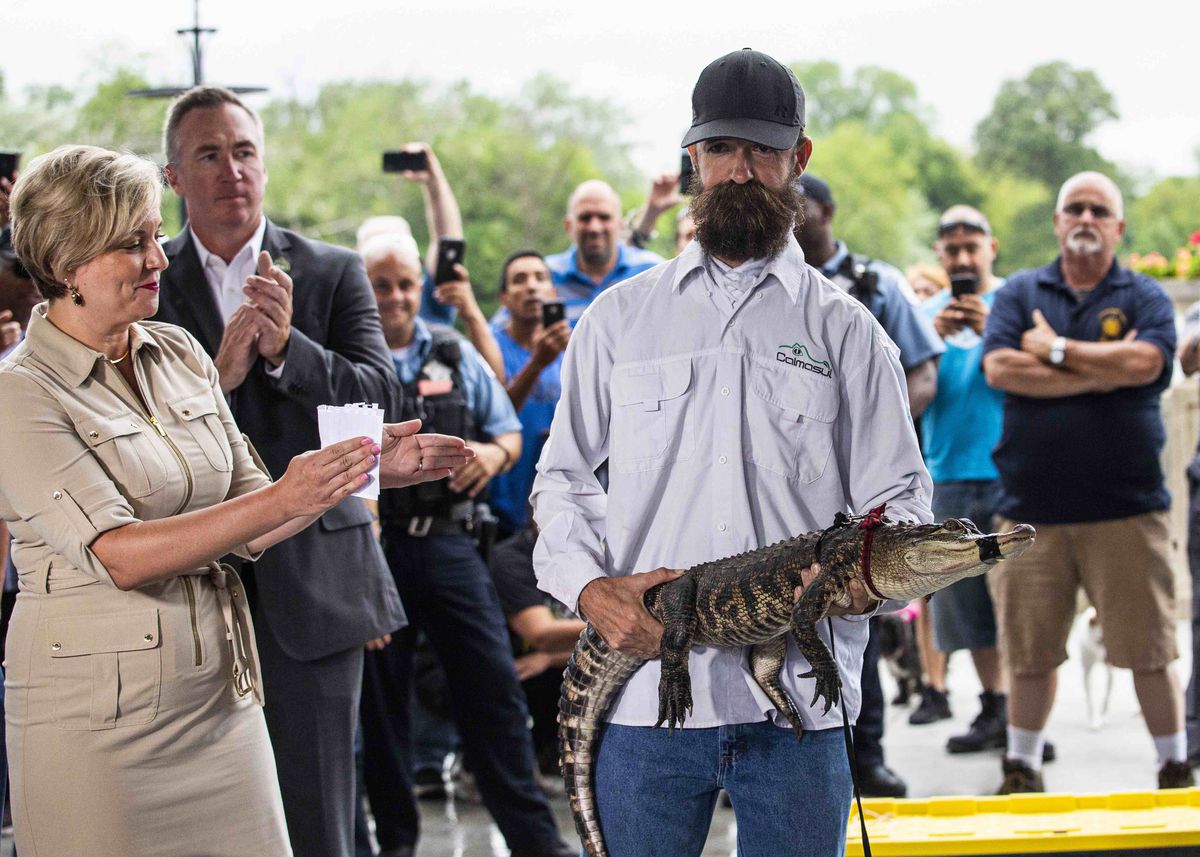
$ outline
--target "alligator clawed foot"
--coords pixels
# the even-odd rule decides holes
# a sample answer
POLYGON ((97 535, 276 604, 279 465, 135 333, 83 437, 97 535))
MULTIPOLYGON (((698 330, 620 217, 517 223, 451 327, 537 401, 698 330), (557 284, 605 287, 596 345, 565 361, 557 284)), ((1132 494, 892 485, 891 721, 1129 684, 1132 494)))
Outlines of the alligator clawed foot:
POLYGON ((822 714, 827 714, 833 705, 838 703, 840 696, 840 688, 841 684, 835 668, 827 670, 821 670, 811 669, 807 672, 799 676, 799 678, 815 678, 815 688, 813 697, 810 703, 810 707, 815 707, 823 696, 826 702, 822 714))
POLYGON ((665 722, 672 733, 675 727, 682 727, 687 716, 691 714, 693 706, 690 686, 690 682, 671 682, 667 688, 661 693, 656 727, 660 726, 665 722))

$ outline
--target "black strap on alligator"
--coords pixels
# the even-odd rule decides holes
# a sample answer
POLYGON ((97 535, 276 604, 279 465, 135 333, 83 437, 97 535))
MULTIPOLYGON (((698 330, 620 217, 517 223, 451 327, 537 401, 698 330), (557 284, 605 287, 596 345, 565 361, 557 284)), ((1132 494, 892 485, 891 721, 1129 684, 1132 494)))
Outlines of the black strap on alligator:
MULTIPOLYGON (((863 851, 863 857, 872 857, 862 803, 857 764, 857 757, 845 702, 844 694, 838 702, 842 713, 844 738, 859 818, 863 851)), ((887 600, 876 590, 871 577, 871 566, 874 530, 883 524, 884 503, 871 510, 857 522, 857 527, 864 531, 861 565, 863 570, 864 581, 872 596, 880 600, 887 600)), ((832 531, 854 523, 853 519, 838 512, 834 525, 822 533, 815 548, 815 554, 819 561, 821 544, 826 535, 832 531)), ((826 617, 830 641, 830 652, 836 662, 835 635, 831 617, 826 617)))

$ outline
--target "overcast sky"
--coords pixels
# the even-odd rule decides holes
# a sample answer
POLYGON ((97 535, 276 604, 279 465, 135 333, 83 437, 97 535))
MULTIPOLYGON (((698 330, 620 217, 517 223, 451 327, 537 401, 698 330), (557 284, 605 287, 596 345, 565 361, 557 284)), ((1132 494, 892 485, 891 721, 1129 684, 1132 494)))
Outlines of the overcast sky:
MULTIPOLYGON (((847 68, 873 63, 913 79, 922 102, 934 108, 935 132, 965 149, 1003 81, 1023 76, 1035 65, 1056 59, 1095 71, 1115 97, 1121 120, 1105 124, 1094 140, 1104 154, 1136 172, 1157 176, 1198 174, 1196 150, 1200 145, 1200 98, 1197 94, 1196 38, 1200 30, 1200 3, 1149 0, 1123 5, 1046 0, 896 0, 833 0, 821 4, 764 0, 694 4, 642 2, 577 3, 570 0, 427 0, 419 4, 390 0, 330 0, 300 3, 277 0, 201 0, 201 24, 220 28, 206 50, 206 77, 213 83, 266 85, 275 94, 311 95, 321 83, 333 80, 417 77, 439 82, 466 79, 482 92, 509 95, 536 72, 544 70, 568 82, 573 92, 610 100, 626 111, 637 165, 648 174, 678 166, 678 141, 690 120, 690 91, 701 68, 716 56, 748 45, 784 61, 830 59, 847 68)), ((176 29, 192 23, 192 0, 147 2, 76 0, 0 0, 0 66, 12 94, 31 84, 94 82, 98 63, 140 58, 154 85, 190 81, 189 57, 176 29)))

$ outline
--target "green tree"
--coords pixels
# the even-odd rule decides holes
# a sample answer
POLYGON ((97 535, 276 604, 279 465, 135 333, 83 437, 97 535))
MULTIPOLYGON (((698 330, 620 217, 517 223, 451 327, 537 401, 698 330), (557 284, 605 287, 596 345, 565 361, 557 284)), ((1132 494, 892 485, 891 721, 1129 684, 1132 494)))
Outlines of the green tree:
POLYGON ((937 219, 916 184, 916 166, 910 159, 898 157, 886 137, 871 133, 859 122, 845 121, 838 124, 832 132, 815 141, 809 170, 829 183, 837 204, 834 231, 851 249, 902 267, 921 256, 927 256, 937 219))
POLYGON ((1024 78, 1005 82, 996 96, 991 113, 981 121, 975 131, 978 164, 988 171, 1031 176, 1056 191, 1067 178, 1081 170, 1098 170, 1114 176, 1116 169, 1087 142, 1095 129, 1106 120, 1119 118, 1113 97, 1092 71, 1075 69, 1066 63, 1059 61, 1037 66, 1024 78))
POLYGON ((1042 183, 1023 177, 1006 174, 992 174, 981 177, 980 182, 986 189, 986 195, 979 207, 988 217, 999 245, 995 268, 998 274, 1007 275, 1021 269, 1044 265, 1057 254, 1058 249, 1052 226, 1054 196, 1042 183))
POLYGON ((565 85, 544 76, 531 80, 517 97, 505 101, 476 93, 464 82, 440 90, 416 81, 329 84, 322 88, 314 101, 275 100, 263 110, 270 173, 266 207, 274 219, 310 235, 350 246, 361 220, 376 214, 398 214, 408 219, 422 247, 428 239, 419 187, 381 172, 381 152, 413 140, 429 141, 437 154, 462 209, 468 249, 467 262, 485 311, 494 306, 499 268, 505 255, 524 246, 551 253, 567 244, 561 222, 570 191, 585 178, 605 177, 626 197, 644 192, 621 141, 622 115, 598 101, 572 96, 565 85))
POLYGON ((1129 249, 1134 252, 1143 253, 1157 250, 1170 258, 1176 248, 1183 246, 1191 235, 1200 229, 1200 211, 1197 206, 1200 195, 1200 178, 1175 177, 1163 180, 1154 185, 1147 193, 1127 207, 1126 216, 1129 249))
POLYGON ((918 102, 916 84, 898 73, 875 66, 862 66, 847 75, 836 62, 825 60, 805 63, 798 62, 790 64, 805 92, 806 104, 806 133, 810 136, 823 135, 845 121, 858 122, 870 131, 880 131, 889 120, 899 115, 923 117, 925 111, 918 102))

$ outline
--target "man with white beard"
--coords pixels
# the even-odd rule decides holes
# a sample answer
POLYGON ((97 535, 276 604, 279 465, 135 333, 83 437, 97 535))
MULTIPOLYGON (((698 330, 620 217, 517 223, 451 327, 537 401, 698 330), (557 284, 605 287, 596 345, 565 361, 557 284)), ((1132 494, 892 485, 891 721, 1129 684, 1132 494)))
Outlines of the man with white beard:
POLYGON ((1176 340, 1172 302, 1156 281, 1118 266, 1114 251, 1124 233, 1122 194, 1113 181, 1098 172, 1083 172, 1066 180, 1059 195, 1053 220, 1062 255, 1047 266, 1014 274, 998 292, 985 329, 983 367, 988 383, 1006 393, 1003 436, 993 455, 1004 490, 998 513, 1004 518, 1036 525, 1037 544, 1020 558, 1005 562, 987 576, 996 608, 1000 654, 1012 673, 1002 794, 1044 791, 1041 773, 1043 733, 1055 696, 1057 667, 1066 659, 1065 643, 1074 614, 1078 588, 1082 585, 1097 610, 1111 664, 1133 671, 1135 691, 1158 755, 1160 789, 1194 784, 1187 758, 1182 692, 1170 665, 1177 657, 1174 632, 1175 594, 1168 558, 1168 495, 1159 461, 1165 433, 1158 397, 1170 382, 1176 340))

